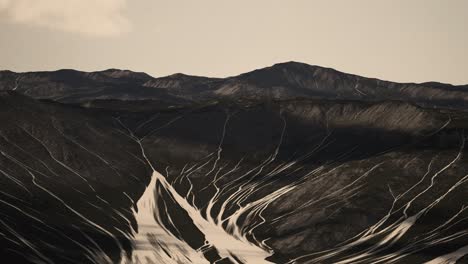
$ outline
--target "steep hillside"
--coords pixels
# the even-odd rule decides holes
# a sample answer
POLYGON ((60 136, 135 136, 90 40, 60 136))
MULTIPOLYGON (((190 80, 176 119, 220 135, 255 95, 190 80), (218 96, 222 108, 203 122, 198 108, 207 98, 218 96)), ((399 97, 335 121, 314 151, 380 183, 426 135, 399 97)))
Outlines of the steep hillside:
POLYGON ((1 92, 0 97, 0 164, 0 209, 1 215, 0 228, 2 235, 0 242, 0 253, 5 263, 55 263, 88 262, 89 251, 104 250, 116 259, 120 257, 120 247, 129 248, 129 244, 124 232, 129 233, 131 229, 130 222, 133 218, 131 197, 138 197, 144 189, 151 173, 143 162, 139 147, 117 130, 108 118, 83 109, 38 102, 17 94, 1 92))

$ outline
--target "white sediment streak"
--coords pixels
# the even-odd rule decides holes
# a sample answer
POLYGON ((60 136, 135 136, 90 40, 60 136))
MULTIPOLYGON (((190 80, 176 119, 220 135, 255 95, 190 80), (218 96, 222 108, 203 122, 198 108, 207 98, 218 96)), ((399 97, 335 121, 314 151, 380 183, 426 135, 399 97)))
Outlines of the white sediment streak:
POLYGON ((468 245, 461 248, 454 252, 438 257, 430 261, 425 263, 426 264, 455 264, 458 260, 462 258, 463 256, 468 255, 468 245))
MULTIPOLYGON (((138 224, 138 231, 135 235, 134 242, 134 249, 132 255, 132 260, 124 259, 122 263, 209 263, 203 256, 201 252, 191 248, 187 243, 173 235, 162 223, 161 219, 163 208, 158 208, 157 203, 158 198, 161 197, 157 185, 159 183, 161 187, 171 195, 174 200, 190 217, 194 224, 205 236, 206 244, 215 247, 222 258, 228 258, 233 255, 243 263, 255 263, 253 264, 272 263, 265 260, 271 253, 244 239, 235 237, 227 232, 220 224, 218 226, 213 220, 209 221, 204 218, 199 210, 195 208, 168 183, 164 176, 154 170, 151 181, 143 195, 137 203, 138 211, 135 216, 138 224)), ((171 222, 171 215, 166 215, 167 221, 171 222)))
MULTIPOLYGON (((267 264, 272 262, 264 260, 272 254, 272 253, 250 242, 243 235, 235 236, 224 229, 221 222, 215 221, 209 213, 206 220, 202 215, 201 211, 188 202, 188 196, 193 186, 188 177, 186 177, 191 187, 186 197, 181 196, 164 176, 157 172, 146 154, 142 142, 144 137, 138 140, 124 124, 117 120, 129 133, 131 138, 139 144, 143 156, 148 164, 153 170, 152 179, 144 193, 137 203, 138 211, 135 215, 139 230, 134 235, 134 247, 131 258, 123 258, 122 263, 203 263, 210 263, 203 256, 202 251, 206 248, 212 247, 216 249, 221 258, 229 259, 235 263, 267 264), (166 208, 158 208, 158 198, 162 197, 158 186, 166 191, 180 208, 187 213, 195 227, 204 235, 205 245, 198 249, 193 249, 181 238, 176 237, 162 222, 162 212, 166 211, 165 218, 176 230, 177 226, 172 221, 171 217, 166 208)), ((248 204, 249 209, 259 213, 272 201, 263 201, 264 207, 257 204, 248 204)), ((229 119, 228 115, 223 127, 223 139, 225 134, 227 123, 229 119)), ((222 150, 222 138, 218 151, 218 161, 222 150)), ((241 215, 239 209, 233 219, 237 219, 241 215)), ((163 127, 175 122, 178 118, 172 120, 163 127)), ((236 225, 236 221, 231 221, 230 226, 236 225)), ((217 167, 215 162, 213 170, 217 167)))
POLYGON ((131 259, 124 258, 122 263, 130 263, 134 264, 139 263, 169 264, 184 263, 209 263, 200 252, 193 249, 186 243, 180 240, 175 236, 161 224, 160 210, 157 206, 157 200, 159 196, 157 188, 157 183, 161 178, 157 172, 154 172, 151 180, 144 193, 137 203, 138 211, 135 216, 138 226, 138 231, 135 235, 133 241, 134 247, 131 259))

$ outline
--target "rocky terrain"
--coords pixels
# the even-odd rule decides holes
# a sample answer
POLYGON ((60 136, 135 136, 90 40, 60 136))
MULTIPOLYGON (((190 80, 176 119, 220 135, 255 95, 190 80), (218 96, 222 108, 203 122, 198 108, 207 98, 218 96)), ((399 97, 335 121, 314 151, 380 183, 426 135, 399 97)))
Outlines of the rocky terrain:
POLYGON ((15 73, 6 71, 0 72, 0 187, 0 240, 2 256, 11 263, 427 263, 468 263, 468 243, 468 168, 466 143, 468 124, 468 87, 435 83, 401 84, 356 76, 321 67, 289 62, 224 79, 199 77, 177 74, 160 78, 130 71, 110 70, 90 73, 68 70, 49 72, 15 73))
POLYGON ((468 100, 468 85, 458 86, 433 82, 417 84, 413 83, 395 83, 343 73, 333 69, 293 62, 288 62, 275 65, 236 76, 225 78, 211 78, 178 74, 158 78, 154 78, 144 73, 113 69, 97 72, 83 72, 72 70, 62 70, 51 72, 39 72, 17 73, 6 71, 0 71, 0 90, 14 90, 34 98, 47 99, 67 103, 82 103, 97 100, 155 100, 161 103, 180 105, 189 105, 203 101, 223 98, 234 100, 282 100, 307 98, 311 99, 352 100, 375 102, 390 100, 399 100, 427 107, 438 107, 454 109, 466 109, 468 100))

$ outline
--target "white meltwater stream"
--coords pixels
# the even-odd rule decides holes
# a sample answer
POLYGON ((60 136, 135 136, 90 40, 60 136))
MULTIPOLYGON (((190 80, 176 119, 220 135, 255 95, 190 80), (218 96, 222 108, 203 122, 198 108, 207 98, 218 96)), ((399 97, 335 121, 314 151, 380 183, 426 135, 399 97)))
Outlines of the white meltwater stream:
MULTIPOLYGON (((143 264, 150 263, 163 264, 178 263, 209 263, 200 251, 193 249, 186 243, 175 236, 166 228, 161 223, 161 208, 157 207, 157 201, 160 196, 158 189, 158 183, 171 195, 176 203, 189 215, 192 220, 194 225, 205 235, 206 244, 215 247, 222 258, 228 258, 234 263, 239 263, 230 256, 234 256, 242 263, 264 264, 272 262, 264 260, 271 255, 271 253, 242 238, 236 238, 224 230, 222 226, 217 224, 213 221, 209 221, 203 218, 199 210, 195 208, 168 183, 164 176, 154 170, 151 181, 144 193, 137 203, 138 211, 135 216, 138 226, 138 232, 135 233, 133 241, 134 247, 131 259, 125 258, 122 263, 134 264, 139 263, 143 264)), ((168 221, 172 221, 170 215, 166 215, 168 221)))

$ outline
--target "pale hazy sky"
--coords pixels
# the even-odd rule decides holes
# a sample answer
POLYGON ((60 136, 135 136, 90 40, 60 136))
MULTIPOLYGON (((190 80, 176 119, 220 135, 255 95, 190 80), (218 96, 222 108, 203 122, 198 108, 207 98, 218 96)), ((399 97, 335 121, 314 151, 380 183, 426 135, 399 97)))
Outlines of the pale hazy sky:
POLYGON ((229 76, 278 63, 291 60, 334 68, 338 70, 365 76, 397 81, 438 81, 459 84, 468 84, 468 0, 245 0, 165 0, 0 0, 0 69, 19 71, 54 70, 62 68, 71 68, 88 71, 117 68, 146 72, 154 76, 162 76, 178 72, 196 75, 213 76, 229 76))

